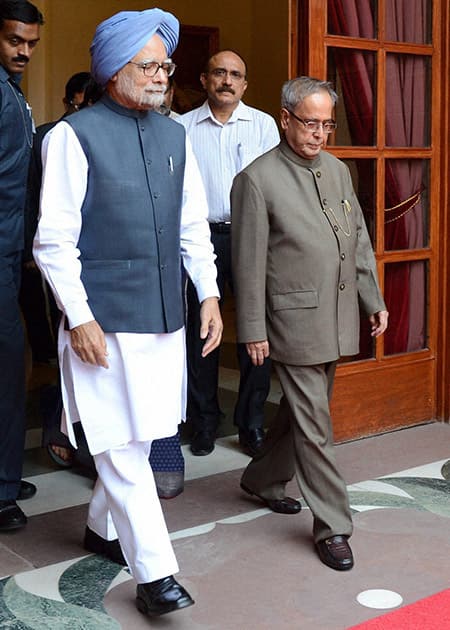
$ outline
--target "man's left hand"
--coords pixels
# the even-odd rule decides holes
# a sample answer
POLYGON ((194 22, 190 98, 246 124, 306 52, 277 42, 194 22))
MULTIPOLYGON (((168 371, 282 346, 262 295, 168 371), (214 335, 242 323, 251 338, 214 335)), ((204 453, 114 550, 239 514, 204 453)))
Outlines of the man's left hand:
POLYGON ((368 318, 371 324, 371 334, 373 337, 377 337, 384 333, 387 328, 388 322, 388 318, 389 314, 388 311, 380 311, 375 313, 368 318))
POLYGON ((253 365, 258 366, 263 365, 265 360, 270 354, 269 347, 269 343, 267 339, 263 341, 259 341, 251 342, 246 343, 246 348, 247 352, 251 359, 253 365))
POLYGON ((201 304, 200 313, 200 321, 201 325, 200 332, 200 338, 206 340, 202 350, 202 357, 206 357, 212 351, 219 346, 222 337, 223 325, 218 302, 218 298, 214 297, 210 297, 205 299, 201 304))

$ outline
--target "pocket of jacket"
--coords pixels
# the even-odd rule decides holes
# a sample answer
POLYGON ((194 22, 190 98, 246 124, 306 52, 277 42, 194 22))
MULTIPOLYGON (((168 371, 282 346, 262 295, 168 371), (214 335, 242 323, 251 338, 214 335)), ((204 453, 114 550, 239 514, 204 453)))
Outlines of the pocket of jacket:
POLYGON ((274 311, 291 309, 308 308, 317 308, 319 304, 317 290, 306 290, 304 291, 298 291, 281 294, 274 294, 272 297, 273 309, 274 311))
POLYGON ((95 260, 89 259, 87 260, 82 260, 82 267, 85 269, 111 270, 120 269, 131 269, 131 260, 95 260))

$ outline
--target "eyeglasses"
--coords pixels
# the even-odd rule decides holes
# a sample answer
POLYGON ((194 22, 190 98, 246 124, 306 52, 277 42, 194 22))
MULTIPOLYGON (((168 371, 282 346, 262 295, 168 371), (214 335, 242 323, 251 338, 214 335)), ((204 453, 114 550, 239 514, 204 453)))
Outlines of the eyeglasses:
POLYGON ((287 110, 295 119, 303 124, 308 131, 315 132, 319 131, 322 127, 324 133, 328 134, 333 132, 337 127, 337 123, 332 120, 324 121, 324 122, 316 120, 306 120, 299 117, 293 112, 291 110, 287 110))
POLYGON ((218 78, 223 78, 229 75, 232 80, 237 82, 242 80, 245 79, 245 75, 238 71, 232 70, 233 71, 228 71, 224 68, 216 68, 212 70, 209 73, 218 78))
POLYGON ((166 61, 161 64, 155 61, 149 61, 137 62, 129 61, 128 63, 136 66, 142 70, 145 76, 152 77, 156 75, 161 68, 168 77, 173 75, 176 68, 176 64, 170 61, 166 61))

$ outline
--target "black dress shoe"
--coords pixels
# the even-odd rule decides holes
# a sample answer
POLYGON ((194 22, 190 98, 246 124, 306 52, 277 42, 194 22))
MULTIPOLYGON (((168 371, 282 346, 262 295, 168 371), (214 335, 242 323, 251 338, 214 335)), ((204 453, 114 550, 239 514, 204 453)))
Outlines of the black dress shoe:
POLYGON ((265 435, 263 428, 258 428, 254 429, 248 430, 239 429, 239 440, 242 450, 247 454, 253 457, 259 452, 263 444, 265 435))
POLYGON ((215 432, 208 430, 202 430, 195 432, 192 438, 190 448, 193 455, 198 456, 204 456, 210 454, 214 450, 215 444, 215 432))
POLYGON ((18 492, 17 500, 24 500, 29 499, 36 494, 37 489, 35 485, 29 482, 22 480, 20 484, 19 494, 18 492))
POLYGON ((251 490, 247 487, 241 482, 240 486, 242 490, 251 495, 257 497, 264 502, 267 507, 274 512, 285 514, 298 514, 301 510, 301 503, 298 501, 290 497, 285 497, 282 499, 267 499, 259 495, 251 490))
POLYGON ((138 584, 136 595, 136 605, 139 611, 150 616, 155 615, 155 616, 164 614, 190 606, 195 603, 188 593, 171 575, 170 576, 144 584, 138 584))
POLYGON ((347 540, 347 537, 340 535, 336 535, 318 542, 316 546, 319 556, 322 562, 333 569, 342 571, 351 569, 354 564, 353 554, 347 540))
POLYGON ((127 563, 123 555, 120 545, 119 540, 117 539, 110 541, 104 539, 88 527, 85 530, 84 547, 86 550, 96 554, 104 556, 116 563, 127 567, 127 563))
POLYGON ((0 500, 0 531, 7 531, 21 528, 27 524, 27 518, 14 500, 0 500))

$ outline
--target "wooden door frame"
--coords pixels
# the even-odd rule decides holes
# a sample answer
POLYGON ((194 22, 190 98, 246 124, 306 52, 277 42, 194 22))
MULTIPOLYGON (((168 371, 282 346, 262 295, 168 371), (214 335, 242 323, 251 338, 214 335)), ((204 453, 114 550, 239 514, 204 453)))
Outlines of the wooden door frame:
POLYGON ((450 281, 450 151, 449 143, 450 135, 450 27, 450 2, 442 2, 440 50, 441 50, 441 71, 440 75, 441 97, 440 136, 442 140, 442 147, 440 163, 441 183, 440 192, 441 218, 441 226, 443 238, 440 238, 440 256, 442 272, 440 276, 440 292, 439 311, 441 315, 441 322, 438 333, 438 342, 441 350, 438 364, 437 393, 437 403, 438 417, 446 422, 450 422, 450 291, 448 285, 450 281))

